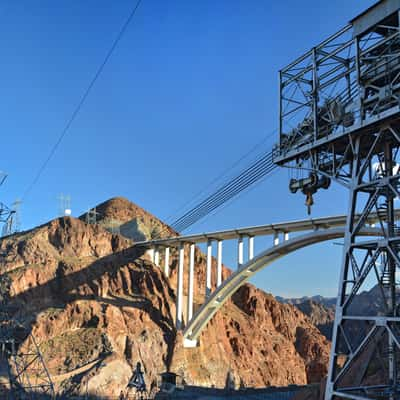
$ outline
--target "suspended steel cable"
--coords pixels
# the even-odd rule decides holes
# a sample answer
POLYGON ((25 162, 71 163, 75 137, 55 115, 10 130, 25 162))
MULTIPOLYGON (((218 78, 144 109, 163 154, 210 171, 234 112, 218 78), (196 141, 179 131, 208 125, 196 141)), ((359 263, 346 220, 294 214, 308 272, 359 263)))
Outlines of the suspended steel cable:
MULTIPOLYGON (((215 210, 204 216, 198 226, 200 226, 214 216, 219 214, 227 207, 233 202, 237 199, 233 196, 231 199, 227 201, 219 207, 215 209, 215 210)), ((251 185, 245 189, 240 193, 240 196, 244 196, 249 193, 256 189, 257 186, 261 185, 264 181, 268 179, 273 175, 280 169, 278 168, 274 168, 271 172, 266 175, 259 180, 257 185, 251 185)))
MULTIPOLYGON (((235 191, 231 192, 218 202, 211 205, 206 208, 199 211, 196 215, 192 216, 190 220, 185 222, 185 224, 180 226, 179 230, 183 231, 201 219, 221 206, 249 187, 260 179, 274 171, 276 169, 275 164, 267 169, 260 171, 257 175, 253 177, 253 179, 243 184, 235 191)), ((179 228, 174 228, 177 230, 179 228)))
POLYGON ((233 190, 244 181, 249 178, 253 172, 257 172, 258 168, 263 167, 266 163, 267 165, 271 162, 270 160, 270 156, 269 154, 260 160, 253 164, 240 174, 234 178, 224 185, 214 193, 208 197, 195 207, 190 210, 172 224, 176 226, 185 220, 186 220, 201 209, 203 209, 218 200, 223 196, 233 190))
POLYGON ((273 171, 276 167, 272 160, 272 150, 254 162, 241 173, 232 179, 215 192, 202 201, 175 221, 171 226, 176 230, 180 231, 184 230, 217 208, 237 195, 248 187, 273 171))
POLYGON ((247 181, 242 184, 235 190, 231 191, 218 201, 203 208, 186 220, 179 225, 179 230, 184 230, 211 212, 218 208, 225 203, 237 195, 257 181, 274 170, 275 166, 271 166, 262 170, 252 179, 247 181))
MULTIPOLYGON (((174 220, 171 221, 172 218, 179 214, 180 211, 186 208, 198 198, 205 193, 213 186, 219 181, 226 176, 233 170, 239 166, 242 162, 258 149, 265 144, 266 141, 276 134, 277 130, 278 129, 274 129, 274 130, 264 137, 261 141, 257 143, 247 152, 226 169, 219 175, 215 178, 207 185, 198 192, 190 199, 184 204, 175 211, 175 213, 166 218, 167 223, 173 223, 174 220)), ((257 153, 257 156, 252 160, 256 160, 261 155, 257 153)))
POLYGON ((101 74, 123 36, 136 13, 142 0, 137 0, 137 1, 131 12, 116 37, 102 62, 96 71, 88 86, 84 92, 77 105, 73 111, 65 126, 62 130, 58 138, 47 157, 38 170, 32 181, 25 190, 21 200, 25 200, 39 180, 47 166, 57 150, 83 106, 96 82, 101 74))

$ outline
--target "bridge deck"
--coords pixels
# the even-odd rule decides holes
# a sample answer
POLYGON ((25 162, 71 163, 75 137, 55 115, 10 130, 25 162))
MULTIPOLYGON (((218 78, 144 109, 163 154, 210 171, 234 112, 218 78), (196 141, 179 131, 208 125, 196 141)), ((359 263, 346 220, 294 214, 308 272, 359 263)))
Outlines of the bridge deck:
MULTIPOLYGON (((334 216, 302 220, 284 222, 273 224, 262 225, 235 229, 218 231, 189 235, 138 242, 134 244, 137 246, 176 246, 183 242, 186 243, 204 243, 210 240, 226 240, 235 239, 240 236, 249 237, 272 235, 276 233, 283 233, 299 232, 313 230, 332 228, 344 226, 346 222, 346 215, 334 216)), ((373 224, 379 221, 376 213, 371 213, 367 219, 367 224, 373 224)), ((396 220, 400 218, 400 209, 395 211, 396 220)))

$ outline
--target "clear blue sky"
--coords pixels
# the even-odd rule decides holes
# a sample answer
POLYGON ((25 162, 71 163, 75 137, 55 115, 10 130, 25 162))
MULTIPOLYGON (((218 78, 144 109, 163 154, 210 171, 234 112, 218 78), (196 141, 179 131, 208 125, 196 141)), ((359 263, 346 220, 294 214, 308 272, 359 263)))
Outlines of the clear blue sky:
MULTIPOLYGON (((277 73, 280 68, 346 24, 350 19, 374 2, 370 1, 265 0, 203 1, 143 0, 137 14, 57 153, 22 207, 23 228, 28 228, 53 218, 57 215, 57 196, 61 193, 71 194, 73 215, 78 215, 88 208, 113 196, 126 196, 164 220, 277 126, 277 73)), ((0 117, 2 156, 0 167, 10 175, 1 191, 1 199, 8 204, 22 195, 52 147, 86 87, 134 5, 134 1, 16 1, 8 0, 0 5, 1 88, 0 117)), ((255 283, 272 293, 293 296, 316 293, 335 295, 341 256, 341 247, 324 244, 300 252, 281 261, 258 276, 255 283)), ((193 227, 193 231, 218 229, 306 218, 303 196, 289 194, 287 171, 281 171, 212 217, 193 227)), ((334 188, 317 196, 313 217, 345 212, 347 197, 341 189, 334 188)), ((270 147, 275 137, 263 146, 270 147)))

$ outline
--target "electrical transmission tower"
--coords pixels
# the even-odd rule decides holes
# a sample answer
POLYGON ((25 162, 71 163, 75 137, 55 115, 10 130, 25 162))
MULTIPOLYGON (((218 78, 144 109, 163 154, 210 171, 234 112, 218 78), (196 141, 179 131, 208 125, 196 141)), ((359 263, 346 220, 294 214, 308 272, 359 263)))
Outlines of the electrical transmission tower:
POLYGON ((0 223, 3 223, 2 232, 2 236, 7 236, 12 234, 14 225, 15 211, 14 211, 4 204, 0 202, 0 223))
POLYGON ((0 203, 1 210, 0 213, 4 213, 5 216, 1 222, 3 222, 2 236, 8 236, 20 231, 21 224, 20 219, 20 210, 21 200, 17 200, 12 204, 12 208, 10 209, 6 206, 0 203))
MULTIPOLYGON (((13 234, 19 230, 19 207, 21 203, 21 200, 16 200, 13 204, 13 208, 11 209, 7 206, 4 203, 0 202, 0 223, 3 223, 2 232, 2 236, 7 236, 13 234)), ((3 172, 0 172, 0 186, 3 184, 7 177, 7 174, 3 172)))
MULTIPOLYGON (((53 399, 55 395, 53 385, 39 348, 30 330, 15 318, 16 309, 12 305, 10 292, 12 283, 8 274, 5 272, 0 275, 0 398, 15 400, 33 400, 46 398, 53 399)), ((0 220, 3 224, 3 235, 9 235, 19 230, 19 206, 21 202, 18 200, 13 203, 13 209, 8 208, 5 204, 0 203, 0 220)), ((8 175, 0 172, 0 187, 8 175)))
POLYGON ((71 196, 69 195, 60 194, 57 199, 58 199, 58 215, 59 217, 70 216, 71 214, 71 196))
POLYGON ((0 374, 4 379, 4 375, 8 375, 8 385, 3 383, 2 388, 6 393, 0 393, 1 398, 8 398, 14 400, 33 400, 46 398, 53 399, 55 394, 53 385, 39 348, 33 336, 25 326, 12 316, 15 311, 10 304, 10 299, 11 281, 7 274, 0 275, 0 374))
POLYGON ((93 208, 92 208, 87 211, 85 219, 87 224, 96 224, 97 222, 97 217, 99 213, 96 211, 96 207, 95 207, 93 208))
POLYGON ((23 202, 19 199, 16 199, 13 204, 12 202, 13 219, 13 223, 12 227, 13 233, 18 232, 21 230, 21 222, 20 207, 22 203, 23 202))
POLYGON ((301 191, 306 197, 306 205, 310 209, 313 203, 313 195, 321 188, 327 189, 332 180, 349 189, 349 203, 330 362, 325 395, 325 400, 342 399, 400 399, 400 296, 396 275, 400 267, 400 227, 396 225, 394 215, 395 201, 400 195, 400 0, 382 0, 354 19, 344 28, 309 51, 280 71, 280 131, 279 142, 274 153, 274 162, 279 165, 304 171, 304 175, 289 182, 291 192, 301 191), (377 212, 380 221, 376 226, 376 236, 367 240, 361 236, 370 212, 377 212), (362 291, 374 287, 370 296, 359 296, 362 291))

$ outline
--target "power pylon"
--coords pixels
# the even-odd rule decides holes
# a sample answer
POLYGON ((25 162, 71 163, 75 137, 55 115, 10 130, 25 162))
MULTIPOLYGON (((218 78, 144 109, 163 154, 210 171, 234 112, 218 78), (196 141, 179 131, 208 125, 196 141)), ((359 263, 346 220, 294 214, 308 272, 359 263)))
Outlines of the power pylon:
MULTIPOLYGON (((2 223, 3 224, 1 236, 5 236, 9 235, 13 233, 12 228, 13 224, 13 220, 15 220, 15 217, 16 211, 15 211, 11 209, 6 205, 4 203, 0 202, 0 223, 2 223)), ((4 172, 0 170, 0 186, 2 186, 6 179, 8 175, 4 172)))
POLYGON ((20 208, 23 200, 17 199, 12 203, 13 218, 13 222, 12 227, 13 233, 18 232, 21 230, 21 219, 20 208))
POLYGON ((14 310, 10 303, 10 295, 11 281, 7 274, 3 274, 0 277, 0 369, 4 373, 7 369, 8 383, 4 389, 9 392, 7 397, 13 400, 19 400, 24 399, 31 400, 42 399, 44 395, 51 399, 55 396, 53 384, 39 348, 34 337, 29 330, 13 316, 14 310))
POLYGON ((71 214, 71 196, 69 195, 60 194, 57 199, 58 199, 58 215, 59 217, 70 216, 71 214))
MULTIPOLYGON (((11 290, 11 280, 6 272, 0 275, 0 398, 7 398, 11 400, 31 400, 42 399, 44 395, 52 400, 55 396, 53 384, 39 348, 29 328, 25 327, 15 316, 16 309, 12 305, 10 292, 11 290)), ((17 200, 13 205, 13 210, 0 202, 0 222, 4 222, 3 229, 3 234, 11 234, 16 232, 19 228, 18 210, 21 202, 17 200)), ((0 172, 0 187, 7 175, 0 172)))
POLYGON ((15 213, 14 211, 4 204, 0 202, 0 223, 3 223, 2 232, 2 236, 7 236, 13 234, 14 219, 15 213))
POLYGON ((97 222, 97 216, 100 214, 96 211, 96 207, 89 209, 86 214, 86 223, 89 224, 96 224, 97 222))
POLYGON ((17 199, 12 205, 12 207, 10 210, 6 205, 0 203, 1 210, 0 214, 4 214, 2 236, 8 236, 20 231, 21 226, 20 215, 20 206, 22 201, 17 199))
POLYGON ((394 200, 400 197, 400 22, 400 2, 396 0, 382 0, 354 19, 345 27, 280 71, 280 129, 279 143, 275 149, 274 160, 278 165, 305 171, 301 179, 292 179, 289 186, 292 192, 301 191, 306 195, 306 205, 310 208, 313 203, 313 194, 320 189, 329 187, 331 180, 349 189, 349 204, 331 353, 325 396, 325 400, 340 399, 400 399, 400 302, 396 273, 400 265, 400 227, 396 225, 394 217, 394 200), (379 214, 379 222, 376 226, 376 237, 367 240, 361 238, 369 214, 374 211, 379 214), (374 286, 374 298, 360 300, 359 293, 374 286))

